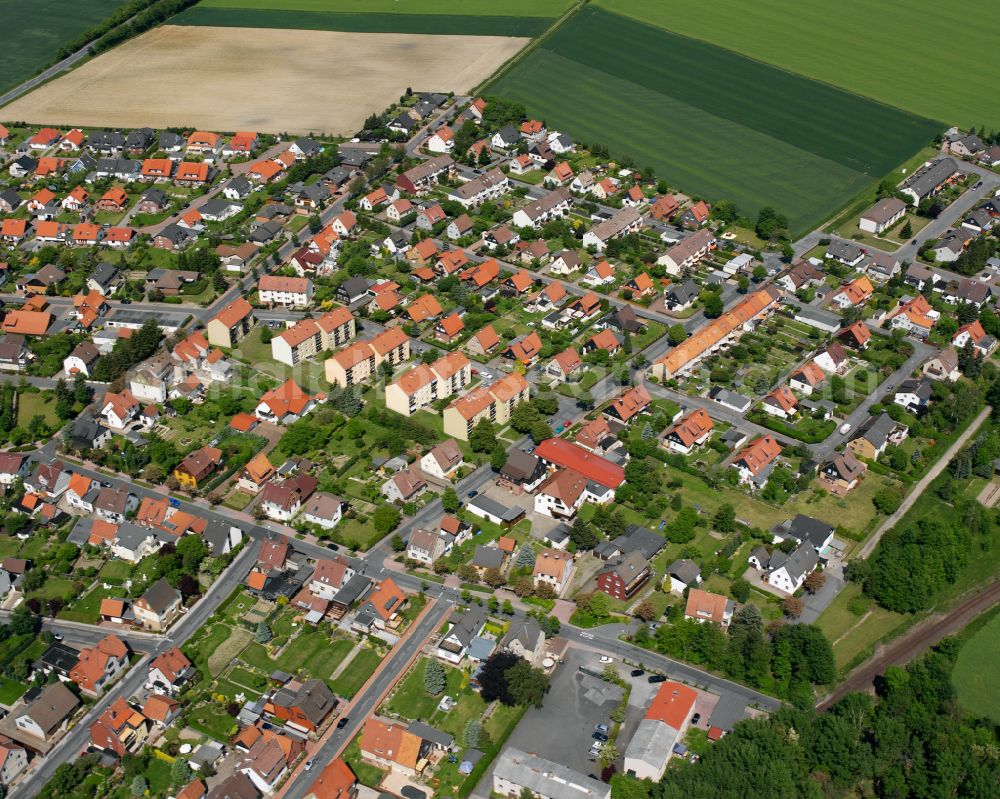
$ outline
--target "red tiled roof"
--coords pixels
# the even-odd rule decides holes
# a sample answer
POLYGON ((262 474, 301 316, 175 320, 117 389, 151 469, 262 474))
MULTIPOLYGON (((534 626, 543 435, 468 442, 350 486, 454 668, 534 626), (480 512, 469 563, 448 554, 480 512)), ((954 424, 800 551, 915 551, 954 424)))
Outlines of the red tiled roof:
POLYGON ((660 721, 677 730, 681 729, 690 716, 697 697, 696 690, 676 682, 668 681, 662 683, 657 693, 645 714, 645 718, 660 721))
POLYGON ((545 461, 574 470, 593 481, 608 488, 617 488, 625 481, 625 473, 622 467, 563 439, 551 438, 545 440, 535 447, 534 453, 545 461))

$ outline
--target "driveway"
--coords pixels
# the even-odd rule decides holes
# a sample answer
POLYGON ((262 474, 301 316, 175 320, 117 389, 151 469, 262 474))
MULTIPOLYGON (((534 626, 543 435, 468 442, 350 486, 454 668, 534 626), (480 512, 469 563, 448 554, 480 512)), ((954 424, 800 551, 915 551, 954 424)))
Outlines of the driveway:
POLYGON ((825 609, 830 605, 846 584, 843 572, 842 562, 831 560, 824 572, 826 580, 821 589, 813 595, 804 594, 805 606, 801 616, 794 623, 814 624, 825 609))

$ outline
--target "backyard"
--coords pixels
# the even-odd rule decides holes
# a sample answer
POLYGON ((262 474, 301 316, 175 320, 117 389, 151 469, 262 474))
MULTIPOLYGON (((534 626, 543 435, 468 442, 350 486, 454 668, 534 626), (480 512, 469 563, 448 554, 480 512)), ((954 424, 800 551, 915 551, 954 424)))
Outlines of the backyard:
MULTIPOLYGON (((389 715, 412 721, 422 721, 453 736, 458 746, 463 748, 463 737, 468 721, 481 719, 484 735, 478 748, 486 754, 476 771, 482 772, 496 754, 523 713, 523 708, 506 706, 499 703, 489 705, 470 687, 468 674, 459 669, 445 666, 446 686, 439 695, 431 695, 424 689, 424 671, 428 659, 424 658, 416 663, 380 710, 389 715), (441 710, 438 705, 444 696, 452 697, 457 702, 449 711, 441 710)), ((435 795, 449 795, 464 796, 471 792, 476 781, 458 772, 461 755, 455 763, 446 758, 438 766, 430 781, 435 795)))

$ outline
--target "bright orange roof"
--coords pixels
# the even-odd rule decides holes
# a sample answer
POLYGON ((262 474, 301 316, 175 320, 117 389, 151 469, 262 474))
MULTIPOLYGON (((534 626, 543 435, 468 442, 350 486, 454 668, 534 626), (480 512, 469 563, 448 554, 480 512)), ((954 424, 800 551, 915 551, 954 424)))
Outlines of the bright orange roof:
POLYGON ((339 756, 329 763, 309 789, 308 793, 316 799, 349 799, 352 787, 357 781, 356 777, 349 767, 339 756))
POLYGON ((769 434, 755 440, 742 451, 738 457, 737 461, 743 461, 752 474, 756 475, 781 454, 782 448, 775 438, 769 434))
POLYGON ((190 181, 203 182, 208 179, 209 171, 209 165, 205 163, 189 162, 183 162, 178 165, 175 180, 180 181, 190 181))
POLYGON ((245 298, 240 297, 224 308, 215 318, 228 328, 232 327, 237 323, 253 312, 253 308, 245 298))
POLYGON ((271 160, 262 160, 253 164, 249 171, 260 176, 264 181, 269 181, 283 171, 284 167, 280 164, 276 163, 271 160))
POLYGON ((689 363, 730 335, 735 330, 759 315, 775 302, 775 297, 767 290, 760 290, 749 296, 732 309, 703 326, 659 361, 669 375, 675 374, 689 363))
POLYGON ((443 310, 439 302, 435 296, 431 294, 424 294, 411 302, 407 309, 407 313, 414 322, 420 323, 432 317, 439 316, 443 310))
POLYGON ((41 312, 21 310, 9 311, 2 322, 3 332, 25 335, 44 335, 52 321, 52 314, 45 312, 41 312))
POLYGON ((474 337, 477 340, 484 351, 488 351, 500 343, 499 337, 492 325, 487 325, 478 331, 474 337))
POLYGON ((452 311, 449 315, 442 319, 438 324, 442 332, 449 337, 453 337, 462 331, 465 326, 457 311, 452 311))
POLYGON ((531 273, 522 269, 510 276, 507 281, 519 294, 529 290, 533 284, 533 277, 531 273))
POLYGON ((690 716, 698 695, 694 689, 676 682, 666 681, 661 684, 657 693, 646 712, 645 718, 660 721, 677 730, 681 729, 690 716))
POLYGON ((5 218, 0 223, 0 236, 7 237, 15 237, 19 238, 25 235, 27 228, 27 220, 23 219, 5 218))
POLYGON ((246 583, 249 587, 256 590, 261 590, 266 582, 267 576, 265 573, 254 570, 249 573, 246 583))

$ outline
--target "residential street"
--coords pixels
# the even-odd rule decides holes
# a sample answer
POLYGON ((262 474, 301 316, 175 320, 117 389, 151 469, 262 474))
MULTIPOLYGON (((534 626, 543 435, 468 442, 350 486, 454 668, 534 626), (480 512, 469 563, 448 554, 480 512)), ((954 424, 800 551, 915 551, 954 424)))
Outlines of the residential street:
MULTIPOLYGON (((895 257, 901 261, 915 262, 919 248, 928 240, 939 238, 950 229, 956 226, 973 206, 992 196, 1000 186, 1000 175, 992 171, 971 162, 961 161, 961 169, 978 175, 983 184, 978 190, 968 189, 945 209, 938 218, 931 221, 911 239, 917 243, 908 242, 895 251, 879 250, 895 257)), ((793 244, 795 253, 799 258, 820 244, 820 239, 850 241, 838 236, 832 235, 819 228, 793 244)))

